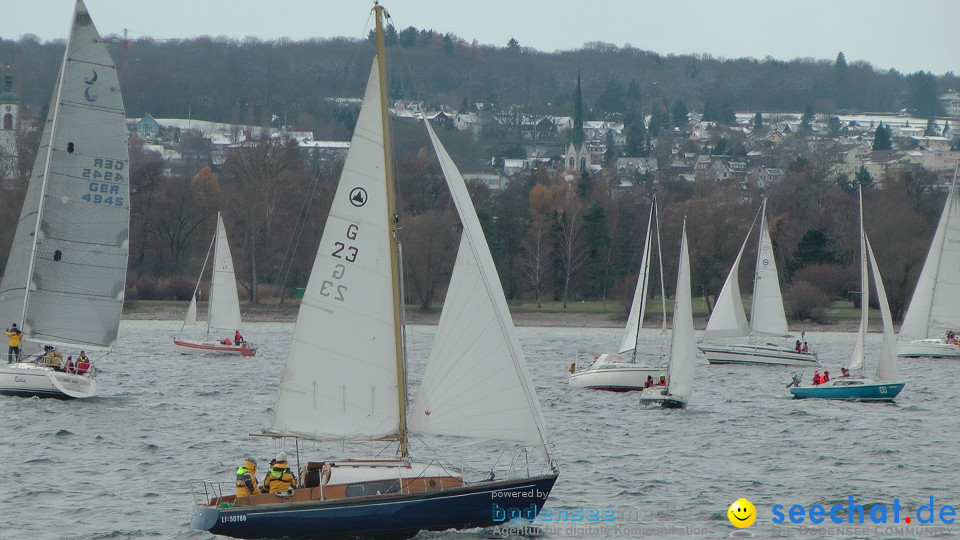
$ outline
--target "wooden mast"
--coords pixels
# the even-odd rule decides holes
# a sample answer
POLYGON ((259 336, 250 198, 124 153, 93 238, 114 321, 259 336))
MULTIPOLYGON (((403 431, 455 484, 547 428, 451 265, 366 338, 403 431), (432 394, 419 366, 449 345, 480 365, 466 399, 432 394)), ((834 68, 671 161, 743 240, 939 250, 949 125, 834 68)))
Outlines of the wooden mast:
POLYGON ((384 8, 376 0, 373 10, 375 14, 376 46, 380 93, 385 175, 386 182, 388 222, 393 228, 389 238, 389 248, 393 295, 395 352, 397 364, 397 379, 399 420, 398 424, 399 454, 404 458, 408 456, 407 439, 407 424, 406 381, 403 340, 403 323, 401 305, 398 253, 398 245, 395 226, 397 218, 396 212, 393 161, 389 120, 389 103, 388 76, 386 67, 383 22, 384 16, 389 17, 384 8))

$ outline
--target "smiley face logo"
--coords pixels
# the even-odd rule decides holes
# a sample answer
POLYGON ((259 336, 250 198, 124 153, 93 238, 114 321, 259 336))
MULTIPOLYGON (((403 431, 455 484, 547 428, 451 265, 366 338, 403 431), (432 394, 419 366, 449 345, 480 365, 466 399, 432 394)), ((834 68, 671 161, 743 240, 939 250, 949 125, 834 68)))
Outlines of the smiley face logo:
POLYGON ((746 528, 752 525, 756 519, 756 509, 752 503, 746 499, 740 498, 730 505, 728 512, 729 521, 737 528, 746 528))

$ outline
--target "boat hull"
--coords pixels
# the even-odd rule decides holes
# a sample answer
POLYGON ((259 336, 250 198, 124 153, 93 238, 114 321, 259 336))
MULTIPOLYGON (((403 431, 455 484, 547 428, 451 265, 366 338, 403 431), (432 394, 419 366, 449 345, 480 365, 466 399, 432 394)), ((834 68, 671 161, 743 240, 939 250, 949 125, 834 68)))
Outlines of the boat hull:
POLYGON ((267 538, 278 537, 322 539, 327 540, 353 538, 410 538, 422 530, 435 531, 493 526, 505 522, 512 509, 529 513, 534 519, 542 508, 557 478, 556 474, 516 480, 482 482, 440 491, 402 495, 381 495, 347 500, 343 499, 249 507, 237 506, 229 508, 197 507, 191 521, 191 528, 237 538, 267 538))
POLYGON ((819 363, 815 354, 797 352, 793 350, 781 347, 769 345, 733 345, 729 346, 702 346, 698 348, 703 352, 710 364, 776 365, 785 366, 818 366, 819 363))
POLYGON ((224 345, 213 342, 193 342, 178 340, 174 340, 174 346, 180 354, 209 354, 231 356, 237 356, 252 357, 256 355, 256 350, 244 345, 240 347, 224 345))
POLYGON ((30 363, 16 363, 12 364, 0 365, 0 395, 27 397, 49 397, 59 399, 81 399, 95 396, 97 389, 95 377, 87 375, 79 375, 56 371, 51 368, 30 363))
POLYGON ((893 401, 906 385, 902 382, 882 382, 865 379, 841 379, 832 380, 825 384, 810 386, 796 386, 789 388, 795 399, 827 399, 861 401, 893 401))
POLYGON ((642 390, 648 377, 652 377, 656 381, 661 374, 666 374, 666 370, 659 368, 634 364, 606 364, 601 367, 593 367, 575 372, 569 376, 569 387, 622 392, 642 390))
POLYGON ((903 357, 960 358, 960 346, 935 339, 924 339, 898 343, 898 356, 903 357))

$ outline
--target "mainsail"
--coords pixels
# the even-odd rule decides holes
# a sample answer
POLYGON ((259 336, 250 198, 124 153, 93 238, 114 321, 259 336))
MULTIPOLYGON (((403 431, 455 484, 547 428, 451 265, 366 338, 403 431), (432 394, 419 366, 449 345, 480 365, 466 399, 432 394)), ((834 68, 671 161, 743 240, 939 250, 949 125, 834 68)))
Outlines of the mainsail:
POLYGON ((756 266, 751 315, 751 334, 766 336, 785 336, 789 335, 783 302, 768 224, 766 217, 766 198, 763 203, 759 230, 760 236, 756 266))
POLYGON ((515 441, 536 446, 546 455, 546 436, 543 417, 506 303, 505 296, 479 221, 462 176, 429 124, 425 123, 463 226, 460 246, 434 343, 415 403, 410 407, 409 428, 418 432, 515 441))
POLYGON ((400 422, 397 357, 395 342, 394 297, 391 280, 390 242, 392 223, 388 222, 386 181, 379 73, 374 61, 348 154, 301 305, 283 373, 271 426, 263 432, 272 435, 331 440, 366 440, 398 436, 400 422))
POLYGON ((128 254, 130 198, 129 193, 129 162, 124 109, 115 66, 82 1, 78 0, 72 27, 48 117, 0 289, 0 321, 21 321, 24 333, 30 341, 71 346, 110 348, 115 344, 123 301, 128 254))
POLYGON ((960 254, 960 203, 955 181, 950 190, 918 282, 900 330, 900 338, 907 341, 943 336, 947 330, 955 330, 960 327, 960 254))
POLYGON ((232 331, 241 329, 241 318, 236 281, 231 253, 222 217, 218 212, 211 289, 209 297, 210 303, 208 313, 208 329, 224 329, 232 331))
POLYGON ((692 297, 689 255, 686 231, 686 221, 684 220, 680 253, 674 308, 670 358, 668 391, 670 395, 684 401, 692 395, 696 358, 696 351, 692 311, 692 297))
MULTIPOLYGON (((633 298, 624 334, 618 352, 623 353, 636 350, 638 333, 642 326, 647 304, 650 262, 651 256, 652 238, 651 234, 656 207, 656 200, 654 199, 650 212, 638 279, 633 298)), ((663 304, 664 320, 665 326, 665 298, 663 298, 662 255, 660 262, 661 274, 661 295, 663 304)), ((660 254, 660 245, 658 240, 658 254, 660 254)), ((659 224, 656 229, 659 231, 659 224)))

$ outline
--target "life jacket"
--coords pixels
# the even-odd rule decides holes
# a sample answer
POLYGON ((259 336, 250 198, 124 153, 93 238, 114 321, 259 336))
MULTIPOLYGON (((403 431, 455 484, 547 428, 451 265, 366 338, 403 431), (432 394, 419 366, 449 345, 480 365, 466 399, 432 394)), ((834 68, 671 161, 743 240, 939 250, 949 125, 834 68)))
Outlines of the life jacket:
POLYGON ((249 469, 245 466, 250 462, 245 462, 243 466, 238 467, 236 474, 236 495, 239 497, 247 496, 261 493, 256 481, 255 468, 249 469))
POLYGON ((814 375, 813 382, 814 385, 818 385, 822 383, 822 377, 819 373, 814 375))
POLYGON ((230 338, 228 337, 229 338, 225 338, 223 344, 227 345, 231 345, 232 344, 230 338))
POLYGON ((296 479, 290 471, 286 462, 276 462, 265 477, 264 484, 264 489, 269 493, 278 493, 287 491, 287 489, 294 486, 296 479))
POLYGON ((87 373, 90 367, 90 363, 88 358, 84 356, 85 357, 78 357, 76 365, 76 373, 81 375, 87 373))

